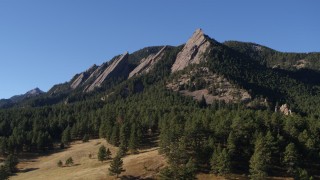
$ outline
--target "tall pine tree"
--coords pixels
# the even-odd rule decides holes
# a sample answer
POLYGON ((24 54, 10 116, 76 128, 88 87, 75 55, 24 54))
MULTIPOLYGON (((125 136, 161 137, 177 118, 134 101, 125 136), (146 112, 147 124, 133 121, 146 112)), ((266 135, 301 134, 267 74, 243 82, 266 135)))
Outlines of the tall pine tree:
POLYGON ((112 161, 110 165, 110 168, 107 170, 109 170, 109 174, 113 176, 116 175, 117 179, 121 173, 125 171, 125 169, 123 169, 123 161, 120 156, 117 155, 112 161))

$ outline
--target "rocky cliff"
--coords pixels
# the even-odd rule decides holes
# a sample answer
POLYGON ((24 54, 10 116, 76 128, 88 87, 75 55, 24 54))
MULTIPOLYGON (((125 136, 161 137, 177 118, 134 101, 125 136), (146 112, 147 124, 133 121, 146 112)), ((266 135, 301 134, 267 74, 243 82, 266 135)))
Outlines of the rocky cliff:
POLYGON ((171 69, 172 73, 183 69, 189 65, 190 64, 198 64, 203 60, 204 60, 202 56, 211 45, 210 39, 206 37, 201 29, 197 29, 194 33, 192 37, 188 40, 183 49, 178 54, 176 60, 173 65, 171 69))
POLYGON ((71 83, 70 87, 72 88, 70 89, 75 89, 81 85, 90 78, 94 71, 95 72, 98 68, 98 66, 94 64, 93 66, 92 66, 87 70, 76 77, 73 78, 70 83, 71 83))
MULTIPOLYGON (((109 65, 107 67, 95 80, 94 82, 85 88, 85 92, 89 92, 93 90, 97 87, 100 87, 103 82, 104 82, 106 78, 113 76, 117 76, 123 74, 120 72, 124 72, 128 71, 128 56, 129 56, 128 52, 126 52, 119 57, 119 58, 114 61, 109 65)), ((95 74, 100 73, 95 71, 90 76, 90 77, 95 74)), ((98 71, 102 70, 98 68, 100 70, 98 71)))
POLYGON ((143 58, 140 62, 140 63, 134 70, 130 72, 129 77, 130 78, 136 75, 143 74, 143 73, 147 73, 151 70, 152 70, 154 66, 163 56, 167 47, 168 46, 164 46, 158 53, 149 55, 147 58, 143 58))

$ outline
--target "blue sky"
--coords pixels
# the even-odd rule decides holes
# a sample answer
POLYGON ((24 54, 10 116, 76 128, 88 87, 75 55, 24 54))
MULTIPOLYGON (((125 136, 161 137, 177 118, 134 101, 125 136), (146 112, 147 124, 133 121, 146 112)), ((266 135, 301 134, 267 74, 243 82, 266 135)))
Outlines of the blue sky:
POLYGON ((46 91, 56 84, 68 81, 77 73, 84 71, 93 64, 100 64, 125 51, 132 52, 147 46, 158 45, 179 45, 187 41, 195 29, 202 28, 206 34, 219 41, 234 40, 259 43, 281 51, 296 52, 320 52, 320 25, 319 21, 320 13, 320 1, 312 0, 271 0, 267 1, 247 0, 225 0, 221 1, 209 0, 192 1, 186 0, 163 0, 159 1, 143 0, 136 1, 112 0, 96 0, 92 1, 84 0, 0 0, 0 98, 8 98, 14 95, 23 93, 36 87, 46 91))

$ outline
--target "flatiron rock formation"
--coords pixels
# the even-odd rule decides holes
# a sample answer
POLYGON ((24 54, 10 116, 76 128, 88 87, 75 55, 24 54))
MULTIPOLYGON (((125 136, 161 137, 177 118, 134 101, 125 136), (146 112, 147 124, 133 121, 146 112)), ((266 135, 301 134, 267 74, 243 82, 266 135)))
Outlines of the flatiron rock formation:
POLYGON ((164 46, 158 53, 154 55, 154 54, 149 55, 147 58, 143 58, 140 62, 140 63, 134 70, 130 72, 129 77, 130 78, 136 75, 143 74, 143 73, 147 73, 151 70, 152 70, 154 66, 163 56, 167 47, 168 46, 164 46))
POLYGON ((178 54, 176 60, 171 69, 172 73, 183 69, 189 65, 190 64, 198 64, 203 60, 202 56, 210 46, 211 44, 210 40, 206 37, 201 29, 197 29, 192 36, 185 45, 183 49, 178 54))
POLYGON ((95 80, 92 84, 85 89, 86 92, 89 92, 93 90, 97 87, 100 87, 102 83, 103 83, 105 79, 112 76, 116 76, 121 74, 121 72, 126 71, 128 68, 128 52, 126 52, 123 54, 117 59, 110 64, 95 80))

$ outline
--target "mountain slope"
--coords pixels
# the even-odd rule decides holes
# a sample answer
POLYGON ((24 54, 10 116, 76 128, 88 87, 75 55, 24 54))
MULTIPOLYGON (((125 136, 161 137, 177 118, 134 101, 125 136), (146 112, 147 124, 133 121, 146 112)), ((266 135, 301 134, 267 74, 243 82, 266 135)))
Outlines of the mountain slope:
POLYGON ((257 61, 264 65, 269 66, 267 67, 286 69, 292 70, 299 69, 305 69, 320 70, 320 53, 290 53, 280 52, 264 46, 257 44, 253 43, 249 43, 234 41, 227 41, 223 43, 223 44, 251 58, 252 59, 257 61))
MULTIPOLYGON (((282 58, 287 58, 289 62, 300 61, 299 58, 314 58, 315 66, 317 62, 317 53, 309 54, 282 53, 257 44, 233 42, 219 43, 205 34, 198 29, 186 43, 178 47, 166 46, 147 47, 132 53, 116 56, 111 60, 74 76, 70 81, 55 86, 47 93, 21 101, 12 108, 0 110, 0 153, 8 154, 14 152, 40 152, 57 149, 59 145, 66 146, 72 141, 86 137, 106 139, 108 143, 121 148, 125 158, 147 147, 159 145, 159 152, 167 156, 168 164, 158 175, 167 179, 181 179, 194 178, 198 172, 212 172, 222 174, 241 174, 246 179, 258 176, 262 179, 267 179, 271 176, 306 178, 319 178, 320 142, 320 81, 316 79, 319 75, 317 66, 309 70, 307 64, 296 69, 296 64, 283 63, 275 67, 282 58), (286 108, 287 115, 276 110, 286 108), (87 87, 92 87, 90 92, 85 92, 87 87), (294 158, 289 159, 288 155, 294 158)), ((95 172, 92 168, 87 172, 95 172)))
POLYGON ((1 99, 0 102, 0 108, 4 108, 13 106, 13 105, 21 102, 28 99, 40 96, 40 95, 44 94, 44 92, 38 88, 36 88, 29 91, 24 94, 20 95, 16 95, 8 99, 1 99))

